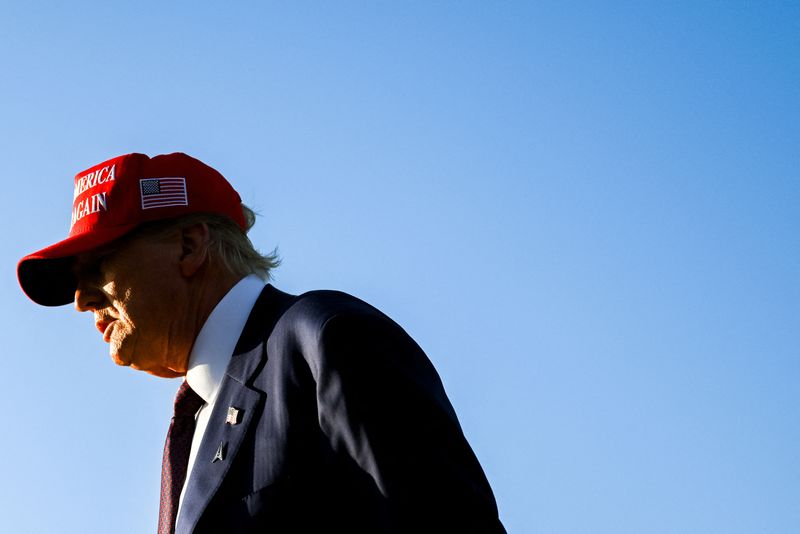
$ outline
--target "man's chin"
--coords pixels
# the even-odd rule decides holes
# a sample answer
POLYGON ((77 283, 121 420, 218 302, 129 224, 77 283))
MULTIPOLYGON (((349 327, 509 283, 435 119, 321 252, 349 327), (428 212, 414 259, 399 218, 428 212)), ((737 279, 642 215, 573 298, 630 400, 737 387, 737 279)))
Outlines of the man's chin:
POLYGON ((119 353, 111 352, 110 355, 112 360, 116 365, 123 366, 130 366, 131 362, 128 360, 122 357, 119 353))

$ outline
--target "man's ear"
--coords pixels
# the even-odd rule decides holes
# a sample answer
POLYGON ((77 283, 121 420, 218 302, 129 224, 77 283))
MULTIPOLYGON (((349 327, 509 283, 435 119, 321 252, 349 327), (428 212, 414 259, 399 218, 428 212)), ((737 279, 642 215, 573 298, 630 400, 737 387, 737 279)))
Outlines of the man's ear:
POLYGON ((210 234, 209 229, 206 223, 198 223, 181 228, 181 255, 179 261, 181 272, 183 276, 188 278, 193 276, 206 262, 208 255, 208 247, 210 239, 210 234))

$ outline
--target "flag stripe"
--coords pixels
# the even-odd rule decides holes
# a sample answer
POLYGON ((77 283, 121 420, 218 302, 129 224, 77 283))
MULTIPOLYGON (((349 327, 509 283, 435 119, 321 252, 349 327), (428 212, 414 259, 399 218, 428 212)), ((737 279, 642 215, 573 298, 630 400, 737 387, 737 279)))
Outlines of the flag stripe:
POLYGON ((158 195, 150 195, 153 196, 157 196, 162 199, 167 198, 183 198, 186 196, 182 194, 160 194, 158 195))
POLYGON ((163 201, 182 201, 186 199, 183 195, 175 196, 159 196, 159 197, 154 199, 150 199, 146 200, 146 204, 151 204, 163 201))
POLYGON ((162 200, 151 202, 147 202, 145 205, 149 207, 152 207, 158 204, 167 203, 176 203, 185 205, 186 204, 184 200, 182 199, 164 199, 166 200, 162 200))

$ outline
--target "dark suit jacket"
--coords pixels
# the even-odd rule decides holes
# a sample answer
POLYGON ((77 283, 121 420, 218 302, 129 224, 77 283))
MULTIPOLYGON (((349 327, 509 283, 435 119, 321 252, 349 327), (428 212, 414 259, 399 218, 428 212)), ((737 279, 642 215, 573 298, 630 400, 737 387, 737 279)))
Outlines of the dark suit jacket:
POLYGON ((267 286, 254 306, 223 381, 189 481, 176 528, 176 533, 293 532, 410 532, 503 532, 492 491, 476 458, 465 438, 436 371, 421 349, 396 323, 368 304, 341 292, 317 291, 294 297, 267 286), (225 423, 229 406, 239 410, 237 424, 225 423))

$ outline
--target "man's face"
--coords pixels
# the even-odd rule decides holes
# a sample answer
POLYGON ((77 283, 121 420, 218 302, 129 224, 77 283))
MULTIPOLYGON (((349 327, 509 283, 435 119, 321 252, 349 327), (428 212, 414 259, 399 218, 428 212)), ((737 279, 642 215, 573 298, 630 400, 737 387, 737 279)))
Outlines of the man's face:
POLYGON ((74 269, 78 282, 75 298, 75 306, 78 311, 93 311, 96 326, 110 346, 110 354, 115 363, 163 377, 173 377, 185 374, 189 354, 194 338, 191 325, 186 323, 187 286, 178 265, 181 253, 180 238, 152 237, 127 238, 113 247, 76 257, 74 269))

